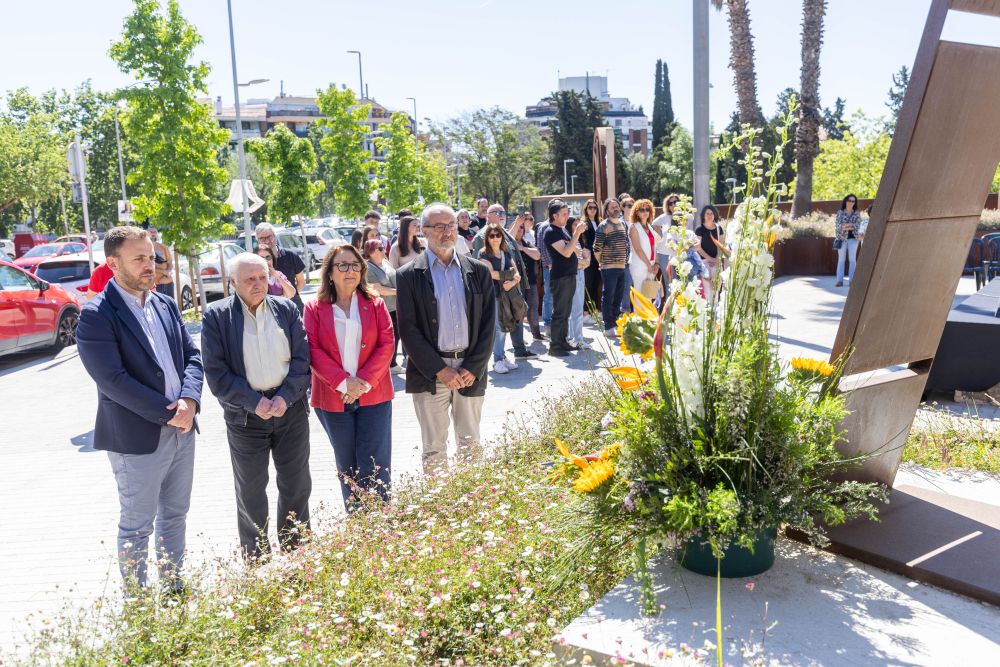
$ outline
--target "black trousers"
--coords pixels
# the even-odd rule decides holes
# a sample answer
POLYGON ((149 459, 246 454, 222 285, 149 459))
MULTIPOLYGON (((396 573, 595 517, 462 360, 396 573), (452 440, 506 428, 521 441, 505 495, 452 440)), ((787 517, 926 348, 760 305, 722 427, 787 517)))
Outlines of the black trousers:
POLYGON ((592 258, 591 262, 585 270, 585 283, 586 293, 585 310, 588 311, 592 308, 600 309, 602 302, 602 276, 600 272, 597 260, 592 258))
POLYGON ((550 326, 551 338, 550 346, 568 346, 568 323, 576 286, 576 279, 574 275, 557 278, 550 278, 550 288, 552 292, 553 304, 553 313, 550 326))
POLYGON ((227 420, 227 433, 234 475, 238 515, 238 527, 240 542, 247 557, 255 557, 270 551, 268 535, 269 511, 267 491, 270 458, 274 460, 278 493, 278 529, 279 543, 283 549, 295 548, 301 536, 297 524, 309 525, 309 511, 308 502, 311 491, 309 427, 306 400, 302 398, 289 407, 283 416, 263 420, 253 413, 246 413, 246 425, 227 420))

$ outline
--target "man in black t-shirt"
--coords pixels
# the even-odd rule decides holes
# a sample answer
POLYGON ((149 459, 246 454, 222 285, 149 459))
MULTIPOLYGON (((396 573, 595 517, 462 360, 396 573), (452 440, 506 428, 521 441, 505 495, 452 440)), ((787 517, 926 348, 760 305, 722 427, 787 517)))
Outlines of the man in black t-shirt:
POLYGON ((551 259, 550 280, 553 302, 553 310, 550 331, 551 335, 549 354, 555 356, 566 356, 569 352, 579 350, 577 346, 571 345, 568 341, 569 318, 576 286, 577 259, 576 250, 580 237, 586 229, 586 223, 578 219, 572 231, 568 232, 565 228, 569 217, 569 208, 562 200, 554 199, 548 205, 549 228, 545 232, 542 242, 548 250, 551 259))
POLYGON ((302 259, 297 255, 280 247, 273 227, 267 223, 259 223, 255 230, 256 237, 259 244, 267 245, 276 250, 275 269, 284 274, 295 288, 295 294, 292 299, 299 309, 300 313, 305 309, 300 293, 305 285, 305 265, 302 259))
POLYGON ((481 198, 477 200, 477 212, 471 221, 471 225, 477 228, 477 230, 481 230, 485 228, 487 224, 487 214, 489 207, 489 201, 485 198, 481 198))

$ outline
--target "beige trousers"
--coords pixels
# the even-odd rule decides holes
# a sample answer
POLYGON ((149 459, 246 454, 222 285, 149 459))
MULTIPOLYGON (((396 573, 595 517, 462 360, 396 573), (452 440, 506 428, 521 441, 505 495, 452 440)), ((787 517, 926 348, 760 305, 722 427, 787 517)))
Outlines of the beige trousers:
POLYGON ((461 459, 473 453, 480 443, 480 420, 485 396, 469 397, 461 395, 458 390, 449 390, 442 382, 437 382, 435 394, 425 392, 412 395, 416 414, 420 426, 423 446, 422 460, 424 474, 428 475, 437 470, 445 469, 448 464, 448 450, 449 428, 453 421, 457 448, 457 457, 461 459))

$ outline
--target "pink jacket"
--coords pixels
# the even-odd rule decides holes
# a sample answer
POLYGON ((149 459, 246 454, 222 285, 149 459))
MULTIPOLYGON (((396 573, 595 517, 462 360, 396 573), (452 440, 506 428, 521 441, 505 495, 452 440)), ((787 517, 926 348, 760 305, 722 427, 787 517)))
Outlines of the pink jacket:
MULTIPOLYGON (((312 377, 311 406, 331 412, 343 412, 344 404, 337 386, 350 375, 343 368, 334 326, 333 304, 312 301, 305 306, 304 323, 311 354, 312 377)), ((369 383, 373 389, 359 397, 360 406, 373 405, 392 400, 394 393, 389 368, 394 346, 394 334, 389 312, 382 299, 376 295, 372 300, 358 292, 358 306, 362 328, 361 347, 359 356, 357 377, 369 383)))

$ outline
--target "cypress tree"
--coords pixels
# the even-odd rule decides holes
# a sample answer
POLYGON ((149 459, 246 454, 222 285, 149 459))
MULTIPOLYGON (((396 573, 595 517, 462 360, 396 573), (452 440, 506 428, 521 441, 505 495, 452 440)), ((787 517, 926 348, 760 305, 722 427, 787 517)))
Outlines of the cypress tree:
POLYGON ((665 119, 663 118, 662 89, 662 72, 663 64, 661 59, 656 60, 654 88, 654 95, 652 113, 652 139, 654 149, 659 146, 662 139, 665 126, 665 119))

